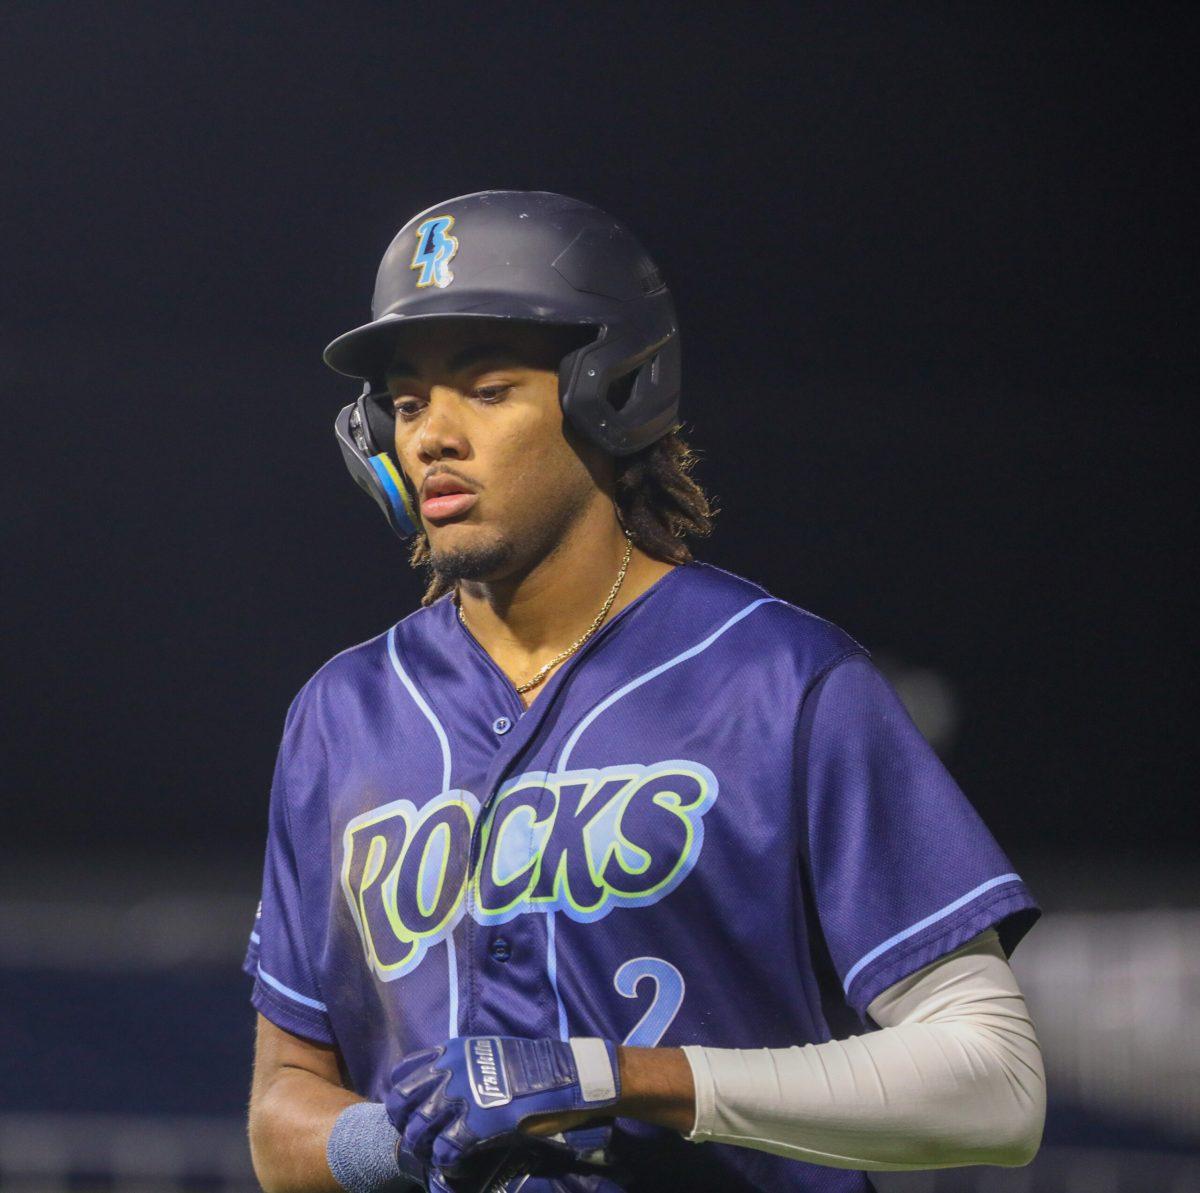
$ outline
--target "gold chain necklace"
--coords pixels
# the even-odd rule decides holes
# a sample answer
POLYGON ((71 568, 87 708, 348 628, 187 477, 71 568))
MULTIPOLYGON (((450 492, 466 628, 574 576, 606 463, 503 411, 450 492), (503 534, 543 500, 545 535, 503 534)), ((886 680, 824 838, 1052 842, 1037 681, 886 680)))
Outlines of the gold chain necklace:
MULTIPOLYGON (((632 552, 632 540, 626 531, 626 547, 621 567, 615 582, 603 606, 586 632, 567 648, 549 661, 530 679, 523 684, 516 686, 516 691, 522 694, 532 689, 542 682, 553 668, 579 650, 595 633, 599 629, 615 600, 626 574, 632 552)), ((455 598, 458 611, 459 621, 469 630, 457 591, 455 598)))

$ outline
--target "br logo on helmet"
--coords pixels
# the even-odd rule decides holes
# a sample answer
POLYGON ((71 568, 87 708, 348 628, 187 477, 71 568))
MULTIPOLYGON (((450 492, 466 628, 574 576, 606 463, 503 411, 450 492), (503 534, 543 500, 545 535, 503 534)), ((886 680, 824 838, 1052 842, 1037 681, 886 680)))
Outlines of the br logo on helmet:
POLYGON ((448 233, 454 222, 454 216, 439 216, 423 221, 416 230, 417 245, 410 268, 421 271, 416 284, 419 289, 432 285, 443 289, 452 282, 454 276, 448 264, 458 251, 460 241, 448 233))

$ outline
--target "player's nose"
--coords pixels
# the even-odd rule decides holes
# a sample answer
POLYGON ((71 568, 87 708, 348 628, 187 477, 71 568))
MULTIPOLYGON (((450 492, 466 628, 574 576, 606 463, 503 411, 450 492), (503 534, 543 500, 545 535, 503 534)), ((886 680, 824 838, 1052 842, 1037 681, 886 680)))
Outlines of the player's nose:
POLYGON ((450 387, 437 385, 431 388, 428 405, 421 423, 417 446, 421 458, 426 462, 449 457, 460 459, 466 458, 469 453, 469 445, 463 420, 463 396, 450 387))

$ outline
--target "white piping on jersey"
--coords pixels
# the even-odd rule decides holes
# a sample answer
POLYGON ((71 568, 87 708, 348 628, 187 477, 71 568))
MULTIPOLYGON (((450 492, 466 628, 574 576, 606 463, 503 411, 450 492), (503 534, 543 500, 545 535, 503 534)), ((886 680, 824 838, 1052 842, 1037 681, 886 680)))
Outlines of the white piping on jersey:
POLYGON ((261 943, 261 939, 260 935, 256 932, 252 931, 249 938, 251 942, 257 945, 261 943))
MULTIPOLYGON (((612 693, 586 714, 573 731, 565 744, 559 760, 558 770, 565 770, 572 750, 583 733, 595 719, 626 694, 679 664, 703 652, 727 631, 758 607, 767 603, 785 603, 774 597, 765 597, 753 601, 731 617, 704 640, 634 679, 612 693)), ((557 983, 556 937, 553 912, 547 912, 547 975, 554 991, 557 1007, 560 1039, 565 1041, 569 1038, 566 1011, 557 983)))
POLYGON ((752 602, 730 618, 706 639, 662 664, 646 672, 609 695, 583 718, 567 740, 559 760, 558 769, 565 770, 570 754, 581 735, 597 717, 623 696, 677 665, 703 652, 729 629, 759 606, 768 603, 786 603, 775 597, 764 597, 752 602))
POLYGON ((257 973, 260 979, 268 986, 292 1000, 307 1007, 326 1013, 328 1008, 324 1003, 301 994, 288 987, 265 971, 259 963, 257 973))
POLYGON ((892 947, 949 915, 989 889, 1010 881, 1020 881, 1019 874, 1007 873, 984 882, 964 895, 907 928, 889 938, 868 952, 855 963, 848 972, 843 983, 844 990, 848 995, 850 987, 855 978, 864 967, 892 947))
POLYGON ((446 791, 450 789, 451 781, 451 758, 449 742, 445 731, 440 722, 405 671, 399 660, 395 645, 395 625, 388 632, 388 651, 392 667, 421 711, 430 723, 440 743, 443 761, 443 774, 441 790, 446 791))
POLYGON ((567 1041, 569 1037, 566 1010, 557 983, 556 936, 555 913, 549 910, 545 915, 547 938, 547 975, 555 995, 560 1040, 567 1041))
MULTIPOLYGON (((443 765, 442 792, 449 791, 451 783, 452 765, 450 745, 446 732, 435 714, 401 665, 395 645, 396 625, 388 631, 388 652, 392 667, 414 701, 431 725, 437 737, 441 748, 443 765)), ((458 1005, 459 1001, 457 957, 451 929, 445 938, 448 972, 448 1013, 449 1029, 448 1038, 458 1037, 458 1005)))
POLYGON ((458 1034, 458 1005, 459 999, 457 958, 452 928, 446 935, 445 940, 447 950, 449 1005, 449 1038, 455 1038, 458 1034))

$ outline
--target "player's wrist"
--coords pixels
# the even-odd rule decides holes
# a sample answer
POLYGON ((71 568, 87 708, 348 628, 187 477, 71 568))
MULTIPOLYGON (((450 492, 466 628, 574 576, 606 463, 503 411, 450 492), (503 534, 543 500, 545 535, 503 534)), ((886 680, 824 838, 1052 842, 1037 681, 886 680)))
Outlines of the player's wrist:
POLYGON ((348 1193, 397 1193, 424 1187, 424 1167, 408 1161, 398 1144, 398 1137, 383 1105, 375 1102, 357 1102, 345 1107, 334 1122, 326 1148, 326 1160, 334 1179, 348 1193))
POLYGON ((692 1069, 681 1048, 636 1048, 622 1045, 617 1048, 621 1095, 611 1112, 616 1117, 627 1117, 666 1127, 686 1134, 692 1130, 695 1119, 695 1090, 692 1069))

